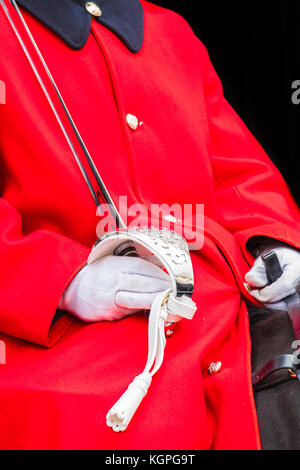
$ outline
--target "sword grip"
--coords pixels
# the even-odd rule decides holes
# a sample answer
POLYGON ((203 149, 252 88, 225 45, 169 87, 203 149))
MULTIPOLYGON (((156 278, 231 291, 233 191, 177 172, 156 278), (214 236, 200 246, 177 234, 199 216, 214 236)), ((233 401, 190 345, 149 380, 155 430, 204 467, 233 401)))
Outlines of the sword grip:
POLYGON ((114 251, 114 255, 117 256, 124 256, 135 257, 139 257, 136 249, 132 241, 126 241, 121 243, 120 243, 114 251))

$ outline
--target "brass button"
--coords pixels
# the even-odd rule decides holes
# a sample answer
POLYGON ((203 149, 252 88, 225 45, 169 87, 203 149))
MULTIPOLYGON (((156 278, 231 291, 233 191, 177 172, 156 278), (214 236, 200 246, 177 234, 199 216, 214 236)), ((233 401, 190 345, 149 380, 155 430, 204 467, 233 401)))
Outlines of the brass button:
POLYGON ((136 116, 135 116, 131 114, 127 114, 126 117, 126 121, 130 129, 135 130, 139 127, 139 122, 136 116))
POLYGON ((170 329, 169 328, 166 332, 166 336, 169 337, 173 336, 174 334, 174 330, 170 329))
POLYGON ((178 325, 177 323, 171 322, 166 322, 165 325, 165 336, 168 337, 168 338, 173 336, 175 332, 176 328, 178 325))
POLYGON ((213 376, 219 373, 221 373, 220 372, 222 368, 222 362, 218 361, 220 362, 212 362, 209 366, 207 371, 209 376, 213 376))
POLYGON ((99 6, 93 2, 86 2, 85 7, 86 9, 92 16, 99 17, 102 15, 102 12, 99 6))
POLYGON ((252 291, 251 287, 248 283, 244 283, 244 286, 245 288, 248 292, 250 295, 252 292, 252 291))

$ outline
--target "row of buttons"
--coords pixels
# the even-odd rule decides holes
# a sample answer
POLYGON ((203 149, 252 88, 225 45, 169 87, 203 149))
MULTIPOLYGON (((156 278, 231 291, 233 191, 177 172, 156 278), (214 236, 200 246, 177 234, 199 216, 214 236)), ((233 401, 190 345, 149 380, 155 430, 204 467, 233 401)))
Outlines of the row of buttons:
MULTIPOLYGON (((84 5, 86 9, 92 16, 99 17, 103 14, 99 6, 93 2, 88 2, 84 5)), ((133 130, 137 130, 143 123, 138 121, 138 118, 130 113, 126 115, 126 121, 129 128, 133 130)), ((208 367, 207 372, 209 376, 217 375, 221 370, 223 364, 219 361, 220 362, 212 362, 208 367)), ((175 332, 169 328, 166 332, 166 336, 172 336, 175 332)))
MULTIPOLYGON (((88 1, 90 2, 86 2, 85 7, 86 9, 92 16, 99 17, 103 14, 100 8, 96 3, 92 2, 88 1)), ((137 117, 131 114, 127 114, 126 117, 126 121, 130 129, 135 130, 137 130, 139 126, 143 124, 138 121, 137 117)))
MULTIPOLYGON (((207 375, 210 376, 214 376, 220 373, 223 365, 221 361, 216 361, 218 362, 211 362, 207 368, 207 375)), ((165 334, 167 338, 169 338, 173 336, 175 332, 177 323, 167 323, 165 327, 165 334)))
MULTIPOLYGON (((218 361, 218 362, 211 362, 207 369, 207 373, 210 377, 216 375, 221 372, 222 366, 222 362, 218 361)), ((138 121, 137 117, 131 114, 127 114, 126 117, 126 121, 130 129, 135 130, 137 130, 139 126, 143 124, 143 123, 138 121)), ((174 335, 174 330, 170 328, 167 328, 165 333, 167 337, 170 337, 174 335)))

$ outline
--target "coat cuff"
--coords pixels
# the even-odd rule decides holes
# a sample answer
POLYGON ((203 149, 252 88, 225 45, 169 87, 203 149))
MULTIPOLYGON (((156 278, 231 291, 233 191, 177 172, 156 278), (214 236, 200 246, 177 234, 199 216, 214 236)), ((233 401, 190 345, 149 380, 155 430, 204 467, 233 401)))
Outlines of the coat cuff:
POLYGON ((86 263, 90 252, 89 248, 77 242, 56 234, 52 235, 52 243, 54 239, 55 248, 49 244, 49 251, 44 250, 44 258, 40 264, 38 259, 32 260, 32 269, 28 272, 24 271, 23 285, 28 289, 23 288, 22 292, 18 292, 11 307, 6 315, 0 316, 0 331, 8 335, 32 342, 47 347, 54 345, 62 336, 75 320, 69 313, 58 310, 58 305, 61 297, 66 288, 73 278, 86 263))
POLYGON ((278 222, 274 222, 276 223, 264 225, 240 232, 236 233, 235 236, 249 265, 252 265, 255 259, 254 252, 253 248, 260 240, 268 238, 270 239, 270 243, 274 243, 274 240, 287 244, 295 248, 300 249, 300 232, 297 230, 289 226, 287 226, 278 222))
POLYGON ((50 296, 52 301, 48 308, 49 312, 48 321, 44 326, 44 331, 40 329, 41 336, 34 341, 46 347, 51 347, 60 339, 75 320, 75 317, 65 311, 58 310, 58 304, 65 290, 75 276, 86 264, 90 251, 91 250, 83 248, 80 246, 76 246, 76 249, 72 249, 72 257, 67 256, 67 261, 57 280, 55 292, 50 296))
MULTIPOLYGON (((60 338, 64 335, 67 330, 75 320, 74 316, 65 311, 58 310, 56 306, 56 310, 49 327, 47 336, 44 342, 40 343, 46 347, 51 347, 58 342, 60 338)), ((67 281, 63 283, 63 288, 62 292, 59 297, 57 304, 58 305, 63 293, 69 284, 79 271, 86 265, 86 261, 90 251, 88 249, 86 253, 84 250, 83 255, 84 261, 79 264, 72 273, 69 277, 67 281)))

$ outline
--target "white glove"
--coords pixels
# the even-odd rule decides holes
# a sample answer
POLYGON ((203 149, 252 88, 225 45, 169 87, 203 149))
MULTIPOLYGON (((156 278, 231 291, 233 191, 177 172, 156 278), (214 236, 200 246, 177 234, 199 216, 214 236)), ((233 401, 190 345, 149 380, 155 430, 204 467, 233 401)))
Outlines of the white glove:
MULTIPOLYGON (((252 291, 252 295, 255 299, 271 308, 278 310, 287 310, 287 304, 282 300, 294 294, 300 282, 300 253, 298 250, 284 246, 281 246, 273 250, 277 255, 279 262, 283 272, 282 276, 274 283, 268 287, 268 281, 265 264, 260 255, 256 260, 253 267, 245 278, 247 283, 255 289, 252 291)), ((264 253, 268 252, 266 249, 264 253)))
POLYGON ((78 318, 86 322, 93 322, 119 320, 131 314, 144 309, 150 309, 154 300, 158 293, 168 290, 171 286, 171 281, 168 275, 159 268, 151 263, 140 258, 130 257, 107 256, 90 265, 86 265, 74 278, 65 291, 59 303, 59 309, 66 310, 72 313, 78 318))

